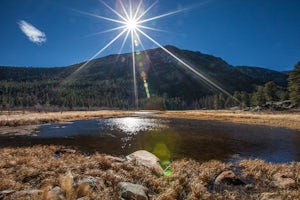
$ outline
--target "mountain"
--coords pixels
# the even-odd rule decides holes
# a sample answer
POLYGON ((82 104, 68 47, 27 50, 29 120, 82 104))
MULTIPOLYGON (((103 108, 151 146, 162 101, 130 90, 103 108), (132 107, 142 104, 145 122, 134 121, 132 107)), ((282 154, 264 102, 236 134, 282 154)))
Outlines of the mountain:
POLYGON ((236 69, 250 77, 251 77, 256 84, 261 85, 267 82, 272 81, 273 81, 278 85, 282 86, 287 87, 287 81, 288 73, 286 72, 279 72, 272 70, 259 67, 238 66, 237 66, 236 69))
MULTIPOLYGON (((46 104, 64 106, 86 106, 127 107, 133 104, 133 95, 132 54, 122 54, 120 55, 112 55, 90 61, 86 66, 82 63, 66 67, 46 68, 8 67, 0 67, 0 100, 2 105, 12 104, 24 106, 31 106, 37 104, 46 104)), ((187 104, 206 96, 220 93, 220 91, 214 87, 204 79, 196 75, 190 70, 160 48, 157 48, 135 53, 137 83, 139 98, 146 99, 145 82, 149 87, 150 95, 185 100, 187 104)), ((165 46, 165 48, 206 77, 208 79, 227 91, 231 93, 235 91, 243 91, 252 92, 258 85, 262 85, 269 81, 273 81, 281 87, 287 87, 287 74, 262 68, 242 66, 234 67, 230 65, 220 58, 198 52, 179 49, 173 46, 165 46)))

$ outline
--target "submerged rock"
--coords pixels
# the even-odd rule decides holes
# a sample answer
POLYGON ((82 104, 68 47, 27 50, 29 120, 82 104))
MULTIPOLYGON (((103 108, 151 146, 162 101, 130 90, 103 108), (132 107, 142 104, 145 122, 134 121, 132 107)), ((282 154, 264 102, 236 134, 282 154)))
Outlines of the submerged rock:
POLYGON ((273 175, 273 182, 271 183, 275 184, 273 185, 279 188, 286 189, 286 188, 295 187, 296 185, 295 179, 294 181, 293 179, 288 177, 284 174, 280 173, 277 173, 273 175))
POLYGON ((120 182, 117 187, 117 190, 119 194, 119 199, 122 200, 148 200, 147 194, 148 189, 141 185, 129 183, 130 182, 120 182))
POLYGON ((215 185, 225 184, 230 185, 245 185, 245 183, 237 177, 233 171, 229 170, 228 171, 224 171, 220 174, 217 177, 214 182, 215 185))
POLYGON ((147 151, 143 150, 139 150, 131 154, 126 157, 129 160, 134 160, 138 163, 136 164, 142 165, 151 169, 157 174, 159 175, 163 175, 165 173, 160 165, 159 161, 160 161, 158 157, 157 157, 153 154, 147 151))

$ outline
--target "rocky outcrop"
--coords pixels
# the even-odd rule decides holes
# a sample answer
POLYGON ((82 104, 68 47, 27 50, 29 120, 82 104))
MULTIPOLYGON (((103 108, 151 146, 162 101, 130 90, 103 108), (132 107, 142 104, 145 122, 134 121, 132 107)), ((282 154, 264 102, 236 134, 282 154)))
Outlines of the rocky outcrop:
POLYGON ((157 157, 153 154, 147 151, 143 150, 139 150, 131 154, 126 157, 129 161, 135 161, 137 164, 142 165, 149 168, 155 172, 155 173, 159 175, 163 175, 165 173, 160 165, 159 161, 160 161, 158 157, 157 157))
POLYGON ((141 185, 134 184, 127 182, 120 182, 117 187, 117 190, 119 194, 119 199, 122 200, 148 200, 148 196, 147 195, 148 189, 141 185))
POLYGON ((285 100, 287 101, 273 102, 267 102, 263 105, 252 108, 245 109, 245 111, 249 111, 248 110, 255 112, 266 110, 277 111, 291 110, 293 107, 293 106, 290 100, 285 100))

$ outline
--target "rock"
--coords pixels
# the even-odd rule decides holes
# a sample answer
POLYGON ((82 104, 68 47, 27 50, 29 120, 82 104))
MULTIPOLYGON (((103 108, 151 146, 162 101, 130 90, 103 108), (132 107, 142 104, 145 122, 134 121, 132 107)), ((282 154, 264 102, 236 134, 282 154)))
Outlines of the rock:
POLYGON ((4 191, 0 191, 0 195, 3 194, 10 194, 15 192, 15 190, 2 190, 4 191))
POLYGON ((279 198, 275 193, 267 192, 265 192, 261 194, 259 199, 262 200, 281 200, 280 196, 279 198))
POLYGON ((125 162, 126 160, 122 158, 112 156, 108 155, 106 155, 106 159, 107 158, 115 162, 125 162))
POLYGON ((55 199, 60 200, 64 200, 65 198, 62 192, 60 187, 57 186, 55 187, 46 193, 48 194, 45 195, 45 199, 48 200, 48 199, 50 200, 55 199))
POLYGON ((233 171, 229 170, 225 171, 222 172, 222 173, 218 175, 214 182, 215 185, 225 184, 232 185, 245 185, 245 183, 238 178, 233 171))
POLYGON ((264 110, 279 111, 290 110, 293 106, 290 100, 285 100, 287 101, 272 102, 274 101, 267 102, 264 104, 251 109, 250 110, 255 112, 264 110))
POLYGON ((237 111, 235 110, 240 110, 240 107, 236 106, 235 107, 231 107, 230 110, 237 111))
POLYGON ((80 198, 76 199, 78 200, 89 200, 89 198, 87 197, 82 197, 80 198))
POLYGON ((127 182, 120 182, 117 187, 117 190, 119 194, 119 199, 124 200, 148 200, 147 194, 148 189, 141 185, 134 184, 127 182))
POLYGON ((76 153, 76 150, 64 148, 62 149, 60 149, 56 150, 53 156, 56 158, 60 158, 62 154, 69 153, 73 154, 76 153))
POLYGON ((253 108, 250 110, 253 112, 258 112, 262 110, 262 107, 261 106, 257 106, 253 108))
POLYGON ((68 153, 76 153, 76 150, 72 149, 62 148, 64 149, 60 149, 55 152, 55 154, 68 153))
POLYGON ((277 173, 273 175, 273 182, 271 183, 275 184, 273 185, 279 188, 286 189, 286 188, 295 187, 296 185, 296 184, 295 180, 292 179, 281 173, 277 173))
POLYGON ((159 158, 158 158, 153 154, 147 151, 143 150, 139 150, 131 154, 126 157, 129 160, 134 160, 138 163, 136 164, 142 165, 151 169, 157 174, 159 175, 163 175, 164 173, 164 172, 159 162, 159 158))
POLYGON ((99 178, 100 177, 87 176, 86 177, 82 177, 76 184, 78 188, 81 185, 87 184, 92 190, 101 190, 106 187, 104 183, 103 179, 99 178))
POLYGON ((255 185, 253 184, 249 184, 245 185, 245 187, 246 190, 251 190, 255 188, 255 185))

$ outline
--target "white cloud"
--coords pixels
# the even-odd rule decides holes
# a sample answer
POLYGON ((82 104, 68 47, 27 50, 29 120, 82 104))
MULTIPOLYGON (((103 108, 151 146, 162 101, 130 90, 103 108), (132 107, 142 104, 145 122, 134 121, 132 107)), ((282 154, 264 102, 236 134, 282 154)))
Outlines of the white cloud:
POLYGON ((46 37, 45 33, 44 33, 29 23, 23 20, 20 20, 18 23, 20 28, 24 34, 28 37, 29 40, 37 44, 42 44, 40 43, 46 42, 46 37))

